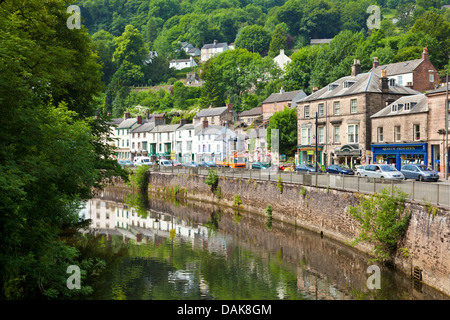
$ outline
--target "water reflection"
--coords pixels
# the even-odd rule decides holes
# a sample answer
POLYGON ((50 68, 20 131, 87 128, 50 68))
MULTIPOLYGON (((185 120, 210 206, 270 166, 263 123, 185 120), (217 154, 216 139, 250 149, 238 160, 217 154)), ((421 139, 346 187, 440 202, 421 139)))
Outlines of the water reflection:
POLYGON ((207 204, 162 196, 150 196, 147 214, 143 217, 135 208, 125 205, 128 189, 110 188, 87 203, 87 218, 92 219, 89 233, 101 238, 107 247, 116 247, 110 252, 117 252, 119 248, 126 248, 127 252, 117 263, 107 268, 108 272, 94 286, 94 299, 328 299, 447 299, 448 297, 425 286, 415 286, 411 279, 380 266, 381 270, 381 290, 369 290, 366 285, 369 256, 320 235, 273 220, 269 231, 266 217, 207 204))

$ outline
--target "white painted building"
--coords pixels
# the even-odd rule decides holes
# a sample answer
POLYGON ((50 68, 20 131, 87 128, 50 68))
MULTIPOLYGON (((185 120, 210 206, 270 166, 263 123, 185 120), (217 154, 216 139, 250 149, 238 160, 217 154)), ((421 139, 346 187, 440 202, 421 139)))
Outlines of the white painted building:
POLYGON ((195 127, 195 136, 193 141, 194 157, 196 162, 209 161, 218 162, 223 160, 228 155, 232 154, 232 152, 237 151, 237 142, 236 144, 237 135, 234 131, 224 126, 220 126, 214 125, 208 126, 206 120, 202 124, 195 127))
POLYGON ((221 53, 227 50, 229 50, 227 43, 220 43, 216 40, 211 44, 205 44, 201 49, 201 62, 204 62, 211 58, 216 56, 221 53))
POLYGON ((273 59, 275 63, 279 66, 280 69, 284 70, 287 64, 289 64, 292 60, 284 53, 284 49, 280 49, 280 54, 278 55, 273 59))
POLYGON ((150 150, 150 156, 154 159, 170 159, 175 157, 175 131, 181 124, 172 124, 170 125, 158 125, 153 128, 150 132, 148 141, 150 150))
POLYGON ((181 69, 197 66, 197 64, 193 58, 192 56, 188 59, 172 59, 169 64, 169 67, 178 70, 183 70, 181 69))
POLYGON ((190 123, 186 123, 185 120, 180 120, 180 127, 177 128, 175 132, 175 145, 176 143, 175 149, 176 155, 175 160, 180 161, 178 162, 184 163, 190 161, 194 161, 194 157, 193 142, 195 132, 194 129, 194 125, 190 123))

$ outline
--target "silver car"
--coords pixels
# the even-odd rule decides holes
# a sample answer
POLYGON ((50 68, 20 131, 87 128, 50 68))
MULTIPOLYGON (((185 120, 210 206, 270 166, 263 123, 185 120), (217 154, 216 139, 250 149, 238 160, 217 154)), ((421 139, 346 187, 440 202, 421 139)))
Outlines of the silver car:
POLYGON ((372 165, 366 165, 363 172, 360 175, 370 177, 374 178, 391 179, 397 179, 404 180, 405 176, 393 166, 385 164, 374 164, 372 165))
POLYGON ((401 170, 401 172, 405 175, 405 179, 415 179, 421 181, 433 181, 435 182, 439 180, 439 174, 425 165, 415 164, 407 164, 409 165, 404 165, 401 170))

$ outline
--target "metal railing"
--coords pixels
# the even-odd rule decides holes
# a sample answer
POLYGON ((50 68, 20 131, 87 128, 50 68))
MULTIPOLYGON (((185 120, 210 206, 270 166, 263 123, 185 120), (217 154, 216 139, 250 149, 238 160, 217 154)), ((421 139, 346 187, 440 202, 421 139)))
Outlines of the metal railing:
POLYGON ((236 178, 260 180, 277 181, 281 178, 284 183, 294 183, 316 187, 350 191, 366 194, 373 194, 379 192, 382 188, 389 187, 392 191, 395 187, 408 194, 409 200, 425 204, 436 205, 446 207, 450 207, 450 184, 443 184, 428 182, 421 182, 409 180, 403 180, 372 178, 347 175, 343 175, 323 173, 305 173, 278 171, 246 169, 237 169, 213 167, 214 168, 200 167, 177 167, 151 166, 150 171, 156 171, 178 173, 195 174, 207 176, 210 169, 216 171, 218 175, 232 178, 236 178))

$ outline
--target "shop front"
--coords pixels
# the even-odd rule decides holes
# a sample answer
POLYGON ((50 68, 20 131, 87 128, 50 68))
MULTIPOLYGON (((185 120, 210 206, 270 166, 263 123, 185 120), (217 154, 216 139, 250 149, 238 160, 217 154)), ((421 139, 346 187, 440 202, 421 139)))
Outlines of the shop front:
MULTIPOLYGON (((299 146, 297 147, 298 151, 298 164, 309 164, 314 165, 315 153, 315 146, 307 145, 305 146, 299 146)), ((318 161, 320 165, 323 165, 323 158, 322 154, 323 146, 321 145, 319 146, 318 147, 318 161)))
POLYGON ((332 157, 333 163, 342 165, 347 167, 354 168, 359 165, 364 161, 364 156, 362 150, 359 145, 355 144, 348 144, 334 150, 332 154, 333 158, 332 157))
POLYGON ((401 171, 401 167, 406 164, 423 164, 428 165, 427 147, 427 143, 408 144, 387 144, 379 145, 381 144, 371 146, 372 150, 373 158, 374 163, 395 165, 396 169, 401 171))

